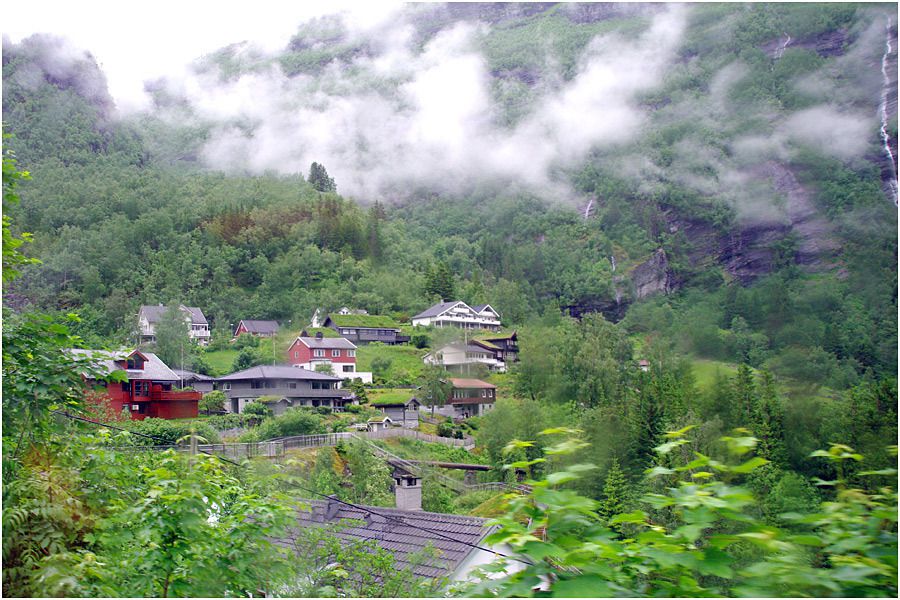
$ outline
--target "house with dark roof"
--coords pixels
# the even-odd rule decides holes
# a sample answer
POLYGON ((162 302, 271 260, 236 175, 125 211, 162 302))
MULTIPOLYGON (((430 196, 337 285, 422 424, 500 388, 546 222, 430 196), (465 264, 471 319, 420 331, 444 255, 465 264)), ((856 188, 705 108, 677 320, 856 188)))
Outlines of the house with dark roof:
POLYGON ((493 372, 506 372, 506 363, 501 359, 502 352, 500 348, 487 341, 473 339, 467 343, 463 341, 450 343, 427 354, 422 358, 425 364, 442 366, 449 371, 459 373, 470 373, 472 366, 481 365, 493 372))
MULTIPOLYGON (((399 469, 393 473, 397 509, 345 504, 335 499, 302 501, 305 507, 298 511, 295 525, 275 543, 295 552, 308 552, 302 531, 307 528, 342 525, 335 534, 338 539, 348 543, 370 540, 393 555, 396 570, 409 569, 416 578, 450 583, 470 580, 472 569, 491 563, 498 557, 494 552, 510 553, 507 547, 492 548, 484 540, 494 529, 485 518, 429 512, 421 510, 421 479, 399 469)), ((509 569, 518 568, 512 564, 509 569)))
POLYGON ((205 394, 213 390, 216 378, 187 370, 171 369, 179 379, 178 385, 182 388, 192 388, 197 391, 205 394))
POLYGON ((217 385, 226 395, 226 408, 229 412, 240 413, 249 402, 263 401, 278 415, 293 407, 327 407, 342 411, 344 406, 355 402, 355 398, 351 390, 341 389, 341 378, 289 365, 261 365, 230 374, 216 379, 217 385))
POLYGON ((198 416, 198 403, 202 395, 197 391, 179 391, 175 389, 179 384, 179 377, 154 353, 139 351, 108 351, 77 349, 71 349, 71 353, 88 357, 104 374, 110 374, 116 371, 124 371, 128 381, 116 382, 91 382, 96 387, 102 387, 115 410, 128 410, 132 420, 142 420, 148 417, 154 417, 166 419, 191 418, 198 416))
POLYGON ((357 346, 343 337, 329 337, 318 331, 315 336, 308 336, 304 330, 292 343, 288 349, 287 354, 288 363, 314 372, 318 368, 327 367, 328 371, 338 377, 345 379, 359 379, 364 383, 372 383, 372 372, 357 372, 356 367, 356 352, 357 346))
POLYGON ((235 338, 242 334, 247 334, 259 337, 274 337, 278 332, 280 327, 277 321, 269 320, 241 320, 235 330, 234 335, 235 338))
MULTIPOLYGON (((201 345, 209 345, 210 333, 209 325, 201 309, 196 307, 190 307, 179 305, 179 309, 189 327, 189 335, 191 339, 201 345)), ((160 304, 156 306, 150 305, 141 306, 138 315, 138 326, 141 331, 141 342, 156 342, 156 327, 169 308, 160 304)))
POLYGON ((478 329, 496 331, 500 331, 500 315, 489 305, 478 305, 471 307, 461 301, 439 303, 411 318, 412 326, 457 327, 467 329, 478 329))
POLYGON ((513 330, 512 334, 504 335, 499 334, 479 336, 477 340, 489 343, 498 350, 497 358, 507 363, 518 361, 519 350, 517 336, 517 332, 513 330))
POLYGON ((367 344, 371 342, 379 342, 390 345, 408 343, 411 338, 401 335, 400 325, 389 317, 376 315, 342 314, 331 314, 326 317, 323 326, 334 330, 342 337, 356 344, 367 344))

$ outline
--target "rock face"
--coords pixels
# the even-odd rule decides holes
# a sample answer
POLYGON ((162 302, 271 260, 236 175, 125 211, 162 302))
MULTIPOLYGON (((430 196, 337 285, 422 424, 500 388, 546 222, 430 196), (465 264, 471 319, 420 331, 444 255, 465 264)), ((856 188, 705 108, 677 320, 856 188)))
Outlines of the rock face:
POLYGON ((640 299, 660 293, 667 294, 673 289, 673 281, 665 251, 661 247, 646 261, 631 269, 630 278, 635 299, 640 299))

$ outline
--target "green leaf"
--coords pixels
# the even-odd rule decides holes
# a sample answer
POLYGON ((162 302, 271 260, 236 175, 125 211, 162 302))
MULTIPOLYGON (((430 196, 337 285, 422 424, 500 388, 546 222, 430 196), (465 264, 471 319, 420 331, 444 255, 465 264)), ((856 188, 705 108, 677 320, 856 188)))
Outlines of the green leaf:
POLYGON ((724 578, 730 578, 734 575, 730 565, 733 560, 730 556, 721 550, 716 548, 708 548, 703 553, 703 557, 698 563, 697 567, 699 572, 705 575, 712 575, 724 578))
POLYGON ((597 575, 584 575, 579 577, 557 581, 552 587, 551 592, 553 597, 587 598, 606 597, 610 597, 618 595, 607 580, 597 575))
POLYGON ((624 513, 616 515, 610 519, 609 524, 627 523, 643 524, 647 522, 648 516, 642 511, 638 510, 628 513, 624 513))
POLYGON ((748 473, 757 468, 771 462, 761 457, 755 457, 738 466, 731 469, 733 473, 748 473))
POLYGON ((664 434, 665 438, 670 439, 675 439, 685 436, 683 435, 697 426, 695 425, 689 425, 677 431, 669 431, 664 434))

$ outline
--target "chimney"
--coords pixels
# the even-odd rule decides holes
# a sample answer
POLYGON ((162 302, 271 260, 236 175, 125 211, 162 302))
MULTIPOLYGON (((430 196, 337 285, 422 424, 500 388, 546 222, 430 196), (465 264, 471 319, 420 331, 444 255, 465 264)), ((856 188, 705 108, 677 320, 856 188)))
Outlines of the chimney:
POLYGON ((300 337, 309 337, 309 335, 305 328, 300 333, 300 337))
POLYGON ((322 340, 323 338, 324 337, 322 332, 320 331, 316 333, 316 336, 315 336, 317 340, 322 340))
POLYGON ((416 475, 412 474, 398 467, 393 471, 396 508, 401 510, 410 511, 422 511, 422 494, 421 479, 416 475))

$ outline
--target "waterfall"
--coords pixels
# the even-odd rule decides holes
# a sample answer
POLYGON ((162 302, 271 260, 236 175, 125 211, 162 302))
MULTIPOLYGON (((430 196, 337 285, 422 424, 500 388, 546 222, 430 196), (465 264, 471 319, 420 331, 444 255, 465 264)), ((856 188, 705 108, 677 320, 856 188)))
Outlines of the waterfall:
POLYGON ((584 220, 587 220, 590 216, 590 212, 593 206, 594 200, 595 199, 591 198, 588 203, 585 209, 583 214, 584 220))
POLYGON ((616 268, 616 263, 615 258, 612 254, 610 257, 611 268, 612 272, 615 272, 616 268))
POLYGON ((786 39, 784 43, 775 53, 774 58, 779 60, 782 56, 787 47, 790 43, 792 39, 790 35, 785 32, 786 39))
POLYGON ((894 160, 894 156, 890 146, 890 139, 887 129, 889 119, 887 109, 889 89, 891 89, 887 66, 889 56, 892 52, 891 39, 891 32, 892 20, 888 17, 886 28, 886 49, 881 62, 881 69, 883 77, 883 85, 881 95, 881 102, 879 107, 879 111, 881 122, 880 134, 882 139, 884 150, 890 164, 891 172, 891 178, 889 182, 889 186, 893 201, 896 207, 898 204, 898 195, 897 174, 894 160))

